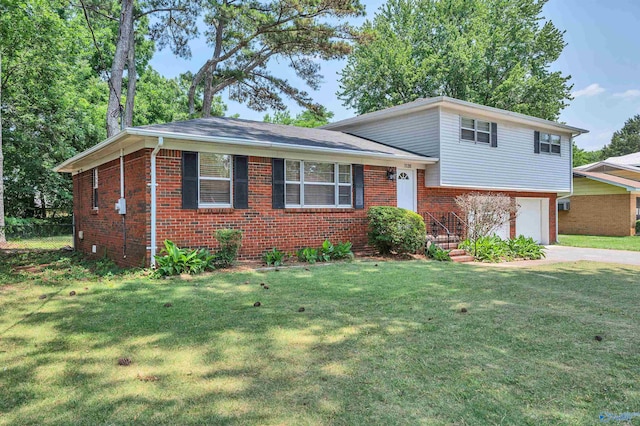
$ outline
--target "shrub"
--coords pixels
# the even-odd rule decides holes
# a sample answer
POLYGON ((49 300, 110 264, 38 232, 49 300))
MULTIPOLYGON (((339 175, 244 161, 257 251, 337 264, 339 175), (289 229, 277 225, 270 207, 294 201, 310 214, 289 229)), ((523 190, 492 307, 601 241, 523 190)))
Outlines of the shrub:
POLYGON ((499 237, 495 235, 487 237, 480 237, 475 242, 468 240, 462 242, 459 247, 473 253, 475 258, 480 261, 493 263, 516 258, 536 260, 545 256, 543 247, 539 245, 531 238, 526 238, 522 235, 515 239, 511 240, 503 240, 499 237))
POLYGON ((380 254, 394 253, 399 254, 417 252, 423 248, 426 238, 426 230, 423 218, 416 213, 406 209, 396 207, 382 206, 377 206, 369 208, 367 215, 369 222, 369 230, 368 234, 369 242, 380 254))
POLYGON ((318 262, 318 250, 314 248, 306 247, 307 248, 300 248, 297 253, 298 259, 302 262, 312 263, 311 264, 318 262))
POLYGON ((352 251, 352 243, 348 241, 340 242, 334 246, 333 257, 335 259, 353 259, 354 255, 352 251))
POLYGON ((637 235, 640 235, 640 220, 637 220, 635 224, 635 230, 637 235))
POLYGON ((329 240, 325 240, 321 246, 318 251, 319 255, 318 257, 320 261, 322 261, 326 262, 332 259, 334 254, 335 247, 334 246, 329 240))
POLYGON ((425 252, 426 256, 435 260, 442 261, 450 261, 451 259, 448 251, 442 248, 437 245, 432 243, 427 248, 425 252))
POLYGON ((280 266, 284 264, 286 256, 286 253, 282 252, 278 250, 274 247, 272 250, 268 251, 263 254, 263 259, 267 266, 280 266))
POLYGON ((161 253, 165 253, 165 255, 156 257, 157 267, 153 276, 165 276, 178 275, 183 273, 196 274, 200 273, 209 268, 213 269, 213 265, 215 257, 206 249, 185 249, 179 248, 176 244, 169 240, 164 240, 165 247, 161 253))
POLYGON ((536 243, 531 237, 527 238, 521 235, 515 239, 506 241, 506 242, 513 257, 525 259, 537 260, 545 257, 544 247, 536 243))
POLYGON ((235 264, 239 250, 241 246, 242 234, 242 230, 230 229, 221 229, 216 231, 215 235, 220 247, 218 252, 215 256, 215 265, 219 268, 225 268, 233 266, 235 264))

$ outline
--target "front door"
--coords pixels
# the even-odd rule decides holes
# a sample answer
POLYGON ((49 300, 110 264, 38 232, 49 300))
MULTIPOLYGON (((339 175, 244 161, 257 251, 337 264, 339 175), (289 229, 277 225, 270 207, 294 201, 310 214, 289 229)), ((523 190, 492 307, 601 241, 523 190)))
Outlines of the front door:
POLYGON ((403 208, 414 211, 416 211, 416 198, 415 171, 410 169, 397 169, 397 206, 403 208))

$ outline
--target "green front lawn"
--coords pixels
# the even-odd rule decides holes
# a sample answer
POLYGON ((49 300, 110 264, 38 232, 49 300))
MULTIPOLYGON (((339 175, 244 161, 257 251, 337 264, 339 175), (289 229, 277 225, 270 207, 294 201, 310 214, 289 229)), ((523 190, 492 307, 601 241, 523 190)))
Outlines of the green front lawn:
POLYGON ((567 246, 591 248, 624 250, 640 251, 640 236, 616 237, 596 236, 574 235, 559 235, 558 240, 559 244, 567 246))
POLYGON ((599 424, 599 413, 640 412, 640 304, 639 268, 584 263, 547 265, 529 269, 506 269, 423 261, 352 263, 275 271, 222 273, 190 279, 151 280, 141 274, 113 274, 106 264, 83 264, 70 255, 46 254, 34 264, 33 255, 0 258, 0 378, 0 424, 304 424, 308 425, 409 424, 599 424), (118 366, 118 358, 131 358, 130 366, 118 366))

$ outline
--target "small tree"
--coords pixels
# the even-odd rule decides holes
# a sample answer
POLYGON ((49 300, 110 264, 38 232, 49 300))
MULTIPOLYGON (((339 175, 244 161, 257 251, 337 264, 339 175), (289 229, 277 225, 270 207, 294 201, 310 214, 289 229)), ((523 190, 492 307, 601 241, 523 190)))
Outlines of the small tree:
POLYGON ((479 238, 492 235, 504 225, 510 221, 512 215, 516 215, 518 207, 513 199, 505 194, 497 193, 470 193, 456 197, 456 203, 462 212, 467 226, 467 237, 470 242, 475 243, 479 238))

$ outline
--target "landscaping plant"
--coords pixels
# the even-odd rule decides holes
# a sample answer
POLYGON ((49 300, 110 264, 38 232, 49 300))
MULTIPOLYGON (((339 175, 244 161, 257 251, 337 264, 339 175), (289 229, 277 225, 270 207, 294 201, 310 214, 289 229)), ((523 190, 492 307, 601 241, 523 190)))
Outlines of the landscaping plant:
POLYGON ((424 248, 426 237, 426 230, 423 218, 416 213, 406 209, 396 207, 384 206, 377 206, 369 208, 367 215, 369 222, 368 238, 371 245, 381 254, 396 253, 394 254, 414 253, 424 248))
POLYGON ((287 254, 283 252, 274 247, 272 250, 268 251, 263 254, 263 260, 267 266, 273 266, 277 267, 283 265, 287 254))
POLYGON ((537 244, 532 238, 528 238, 521 235, 515 239, 511 240, 503 240, 495 235, 485 237, 481 237, 474 241, 467 239, 460 244, 459 248, 471 252, 475 252, 474 257, 479 261, 492 263, 517 259, 537 260, 545 256, 544 251, 544 247, 537 244))
POLYGON ((332 255, 334 259, 353 259, 354 255, 352 251, 352 244, 349 240, 344 242, 340 242, 334 246, 334 250, 332 255))
POLYGON ((162 256, 156 256, 156 260, 157 266, 153 276, 167 276, 178 275, 183 273, 196 274, 200 273, 208 269, 214 269, 214 264, 215 256, 210 253, 207 249, 189 249, 179 248, 176 244, 169 240, 164 240, 165 247, 161 253, 166 253, 162 256))
POLYGON ((306 247, 307 248, 302 248, 298 250, 297 255, 298 259, 302 262, 306 262, 312 264, 317 262, 318 260, 318 250, 314 248, 306 247))
POLYGON ((233 266, 235 264, 239 250, 241 246, 242 236, 242 231, 235 229, 221 229, 216 231, 215 236, 220 246, 219 250, 215 256, 215 263, 217 268, 225 268, 233 266))
POLYGON ((436 244, 430 243, 425 252, 426 256, 435 260, 442 261, 450 261, 451 259, 450 254, 449 256, 449 251, 442 248, 436 244))

